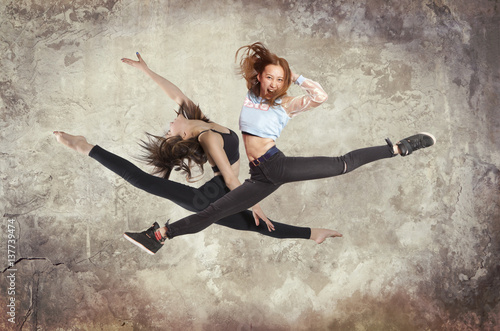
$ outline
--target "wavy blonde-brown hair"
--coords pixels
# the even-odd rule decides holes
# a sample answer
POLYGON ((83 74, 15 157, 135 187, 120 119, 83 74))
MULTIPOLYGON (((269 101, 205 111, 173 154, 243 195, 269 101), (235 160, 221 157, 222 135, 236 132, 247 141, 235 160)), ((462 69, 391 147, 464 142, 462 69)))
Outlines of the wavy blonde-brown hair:
POLYGON ((239 56, 240 51, 242 51, 239 63, 239 72, 247 82, 247 88, 253 92, 256 96, 260 96, 260 83, 257 78, 264 70, 266 66, 271 64, 281 66, 284 71, 284 84, 269 101, 270 106, 276 106, 276 100, 286 95, 286 93, 291 84, 291 71, 288 62, 284 59, 271 52, 260 42, 257 42, 252 44, 241 47, 237 50, 235 57, 235 61, 237 61, 239 56))
MULTIPOLYGON (((148 140, 141 140, 140 146, 144 149, 144 153, 141 157, 141 160, 154 167, 153 174, 157 174, 168 180, 172 170, 184 172, 188 181, 193 181, 192 168, 198 166, 201 173, 200 178, 203 173, 203 166, 207 161, 207 157, 201 145, 198 140, 198 136, 183 140, 180 135, 166 137, 146 133, 148 140)), ((198 105, 196 105, 192 102, 186 102, 180 105, 179 109, 176 113, 183 116, 187 119, 194 120, 201 120, 206 122, 210 122, 208 118, 204 116, 198 105)))

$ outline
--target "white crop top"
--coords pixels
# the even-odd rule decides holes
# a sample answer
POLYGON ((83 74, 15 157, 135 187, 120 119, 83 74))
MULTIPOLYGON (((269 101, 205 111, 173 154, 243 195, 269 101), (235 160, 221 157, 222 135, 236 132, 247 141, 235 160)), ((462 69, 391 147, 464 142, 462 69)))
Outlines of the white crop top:
POLYGON ((312 81, 301 76, 294 82, 306 91, 306 95, 291 97, 286 96, 276 100, 277 105, 272 107, 261 98, 256 96, 253 92, 248 91, 241 112, 239 122, 240 130, 245 133, 275 140, 280 136, 281 132, 291 118, 302 112, 309 110, 318 106, 327 100, 328 96, 319 83, 312 81))

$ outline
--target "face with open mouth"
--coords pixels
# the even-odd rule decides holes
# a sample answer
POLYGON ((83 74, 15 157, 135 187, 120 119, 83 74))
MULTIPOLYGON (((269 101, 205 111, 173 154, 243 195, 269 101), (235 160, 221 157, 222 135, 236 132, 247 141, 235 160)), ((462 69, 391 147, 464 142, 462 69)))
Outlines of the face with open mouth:
POLYGON ((260 83, 260 97, 267 99, 271 99, 275 94, 279 90, 283 87, 284 81, 284 69, 280 66, 271 64, 266 66, 263 72, 259 76, 258 74, 258 79, 260 83))

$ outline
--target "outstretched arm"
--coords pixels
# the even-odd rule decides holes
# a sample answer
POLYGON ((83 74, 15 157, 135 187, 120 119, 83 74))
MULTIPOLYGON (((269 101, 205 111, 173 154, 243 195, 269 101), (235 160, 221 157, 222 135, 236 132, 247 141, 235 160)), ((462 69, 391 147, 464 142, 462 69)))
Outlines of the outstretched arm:
POLYGON ((139 61, 135 61, 127 58, 123 58, 122 62, 137 68, 147 74, 154 82, 158 84, 165 93, 174 101, 180 106, 183 102, 187 103, 191 100, 175 85, 168 80, 152 71, 147 65, 138 52, 136 54, 139 61))

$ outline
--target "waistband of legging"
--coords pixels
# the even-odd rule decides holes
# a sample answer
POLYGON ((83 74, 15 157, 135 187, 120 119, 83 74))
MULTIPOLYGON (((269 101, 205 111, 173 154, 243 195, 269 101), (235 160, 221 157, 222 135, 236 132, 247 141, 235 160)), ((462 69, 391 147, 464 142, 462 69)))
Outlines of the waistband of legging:
POLYGON ((266 152, 265 154, 254 160, 249 163, 250 168, 254 168, 259 166, 262 163, 266 161, 278 152, 279 152, 279 149, 275 145, 266 152))

